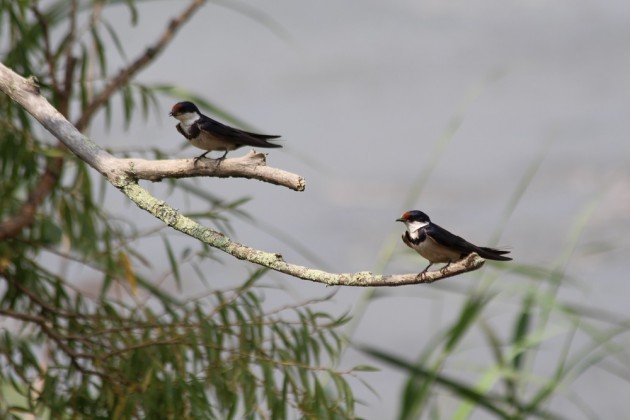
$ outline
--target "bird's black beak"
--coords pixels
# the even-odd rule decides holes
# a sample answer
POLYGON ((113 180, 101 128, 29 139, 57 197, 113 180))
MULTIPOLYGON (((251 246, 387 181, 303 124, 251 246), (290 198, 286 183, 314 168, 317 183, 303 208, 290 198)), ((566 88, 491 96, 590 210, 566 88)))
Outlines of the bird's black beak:
POLYGON ((405 219, 401 218, 396 219, 397 222, 405 222, 405 219))
POLYGON ((171 117, 173 116, 173 112, 169 112, 168 116, 172 116, 171 117))

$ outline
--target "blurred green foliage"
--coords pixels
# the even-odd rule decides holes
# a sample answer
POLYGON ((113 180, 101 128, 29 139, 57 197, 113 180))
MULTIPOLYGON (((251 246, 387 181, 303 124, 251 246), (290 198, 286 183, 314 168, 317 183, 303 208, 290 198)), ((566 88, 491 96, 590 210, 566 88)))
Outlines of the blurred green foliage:
MULTIPOLYGON (((2 95, 0 105, 0 224, 19 215, 48 170, 57 180, 29 224, 0 242, 0 418, 12 418, 31 413, 38 417, 140 418, 296 418, 353 418, 355 401, 346 376, 372 369, 363 365, 343 372, 329 366, 339 359, 347 344, 340 334, 349 317, 333 317, 317 310, 317 300, 274 308, 266 306, 260 280, 265 271, 256 271, 235 288, 213 288, 200 262, 216 256, 203 244, 181 250, 173 246, 163 226, 139 231, 132 220, 116 217, 105 210, 109 186, 95 181, 94 173, 30 121, 26 113, 2 95), (145 277, 143 268, 150 266, 151 256, 135 245, 142 239, 157 237, 170 268, 164 278, 172 279, 180 289, 198 279, 208 292, 194 299, 172 294, 161 287, 163 279, 145 277), (54 258, 82 269, 54 270, 44 263, 54 258), (80 282, 96 278, 95 293, 86 293, 80 282)), ((630 382, 628 349, 618 340, 627 336, 630 321, 601 309, 575 303, 559 297, 560 285, 573 283, 565 272, 599 197, 594 197, 576 217, 563 248, 550 268, 511 263, 500 270, 485 269, 467 285, 435 285, 444 292, 462 297, 454 316, 419 350, 407 348, 404 356, 373 346, 358 347, 366 354, 406 374, 397 417, 404 419, 427 418, 469 418, 473 413, 504 418, 564 418, 550 408, 552 401, 565 397, 588 418, 599 418, 572 386, 594 367, 613 373, 623 382, 630 382), (508 306, 497 323, 491 307, 508 306), (548 367, 542 371, 536 364, 543 349, 548 367)), ((74 122, 115 74, 108 64, 114 53, 129 63, 124 44, 103 12, 106 7, 127 7, 130 25, 136 25, 139 13, 134 0, 86 1, 64 0, 41 2, 26 0, 0 0, 0 60, 22 75, 37 75, 44 96, 74 122)), ((195 94, 170 85, 147 86, 131 80, 122 84, 101 106, 107 127, 115 123, 126 127, 157 109, 159 95, 189 99, 229 121, 246 124, 195 94), (121 103, 122 120, 117 122, 111 109, 121 103)), ((188 181, 169 182, 172 189, 203 201, 207 206, 190 215, 230 232, 230 218, 254 220, 240 208, 247 198, 228 202, 188 181)), ((472 101, 495 75, 474 88, 453 117, 409 193, 406 208, 416 203, 472 101)), ((534 177, 545 155, 544 149, 526 170, 505 207, 503 218, 494 236, 496 242, 534 177)), ((345 330, 350 337, 368 305, 391 292, 368 290, 353 311, 354 322, 345 330)), ((385 242, 376 270, 382 272, 395 255, 399 232, 385 242)), ((157 148, 137 151, 152 159, 166 155, 157 148)), ((277 27, 266 15, 245 11, 259 21, 277 27)), ((223 6, 243 9, 233 3, 220 2, 223 6)))
MULTIPOLYGON (((210 286, 209 275, 200 268, 201 261, 215 257, 204 244, 181 250, 172 246, 162 226, 141 232, 133 221, 107 212, 108 184, 94 182, 96 175, 29 119, 25 112, 3 95, 0 99, 0 223, 10 223, 24 215, 26 204, 34 202, 34 216, 14 232, 6 233, 0 246, 0 418, 17 418, 25 414, 54 418, 292 418, 352 418, 355 402, 346 378, 352 371, 339 372, 329 367, 341 349, 340 326, 347 322, 346 316, 334 317, 315 309, 316 300, 269 308, 259 281, 266 271, 255 271, 237 287, 222 289, 210 286), (173 279, 180 290, 199 279, 207 292, 197 298, 178 297, 160 287, 164 279, 145 277, 142 273, 154 257, 136 245, 141 239, 158 236, 171 269, 165 276, 173 279), (54 181, 42 191, 40 203, 30 197, 47 176, 54 181)), ((131 26, 137 23, 139 11, 134 0, 52 1, 0 0, 0 60, 19 74, 37 76, 43 95, 70 120, 78 121, 107 83, 117 74, 108 65, 114 53, 128 63, 124 45, 103 12, 107 7, 126 6, 131 26)), ((128 125, 158 108, 157 95, 182 93, 174 86, 149 87, 129 80, 120 84, 101 106, 107 124, 128 125), (112 108, 122 102, 122 121, 113 121, 112 108)), ((239 208, 247 199, 227 202, 187 182, 171 183, 171 187, 207 203, 194 217, 203 218, 228 231, 230 217, 250 217, 239 208)), ((163 156, 162 150, 150 149, 138 152, 150 157, 163 156)), ((213 109, 206 100, 199 103, 213 109)))

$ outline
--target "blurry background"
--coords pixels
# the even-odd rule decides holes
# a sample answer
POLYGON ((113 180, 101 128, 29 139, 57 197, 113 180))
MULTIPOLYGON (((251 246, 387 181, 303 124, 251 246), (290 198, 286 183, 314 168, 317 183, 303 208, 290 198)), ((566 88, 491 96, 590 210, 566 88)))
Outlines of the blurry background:
MULTIPOLYGON (((325 308, 338 313, 349 311, 358 317, 353 341, 387 350, 408 360, 416 360, 429 339, 453 320, 467 294, 486 283, 499 296, 485 313, 486 320, 500 330, 513 322, 514 297, 527 288, 538 288, 542 281, 521 274, 567 266, 557 298, 628 317, 627 255, 630 248, 630 3, 623 1, 390 1, 234 2, 235 10, 211 2, 186 26, 168 50, 137 79, 146 84, 173 83, 209 100, 262 132, 282 135, 284 148, 270 151, 268 164, 306 176, 307 188, 302 194, 250 180, 197 179, 196 186, 226 199, 253 198, 241 208, 255 217, 256 223, 235 219, 233 239, 260 249, 282 253, 287 261, 339 272, 373 270, 394 273, 419 271, 426 263, 399 240, 404 226, 393 222, 405 209, 422 209, 437 223, 477 244, 510 246, 516 263, 500 265, 488 264, 480 271, 430 285, 379 290, 362 312, 367 290, 347 288, 338 291, 325 308), (281 238, 292 238, 307 248, 311 256, 281 238)), ((550 407, 568 417, 583 416, 582 402, 601 418, 623 418, 628 410, 627 383, 598 365, 571 385, 568 398, 557 398, 550 407)), ((183 142, 167 115, 175 100, 164 99, 162 116, 152 116, 147 124, 135 123, 127 133, 114 122, 109 132, 95 123, 90 136, 100 145, 119 151, 150 145, 173 151, 175 158, 198 155, 198 149, 177 150, 183 142)), ((381 372, 361 374, 379 396, 357 382, 354 390, 363 403, 357 413, 370 419, 391 418, 397 413, 405 375, 351 348, 345 353, 341 366, 368 363, 382 367, 381 372)), ((155 38, 183 2, 167 1, 140 4, 139 25, 130 29, 126 9, 108 11, 131 58, 155 38)), ((474 380, 488 355, 486 342, 472 333, 456 353, 448 369, 456 375, 474 380)), ((554 321, 531 374, 546 373, 555 366, 566 324, 554 321)), ((204 267, 220 284, 243 278, 254 267, 223 255, 220 262, 209 260, 204 267)), ((271 272, 270 279, 289 288, 296 299, 306 299, 327 294, 332 290, 271 272)), ((156 196, 187 212, 203 211, 201 202, 170 194, 166 184, 149 186, 156 196)), ((156 223, 115 192, 109 199, 113 210, 153 227, 156 223)), ((161 240, 140 242, 144 250, 155 248, 154 273, 169 271, 161 240)), ((174 246, 193 246, 194 240, 172 232, 174 246)), ((440 400, 447 414, 450 400, 446 397, 440 400)), ((270 291, 265 298, 272 303, 277 296, 270 291)))

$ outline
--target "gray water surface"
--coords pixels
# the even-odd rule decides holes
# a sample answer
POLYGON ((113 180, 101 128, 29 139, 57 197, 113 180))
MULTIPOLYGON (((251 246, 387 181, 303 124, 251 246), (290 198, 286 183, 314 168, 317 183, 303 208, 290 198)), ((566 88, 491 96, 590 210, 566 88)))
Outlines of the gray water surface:
MULTIPOLYGON (((264 132, 283 135, 285 149, 271 150, 268 164, 305 175, 308 189, 301 194, 255 181, 204 179, 198 185, 226 198, 253 197, 245 209, 269 225, 282 229, 305 245, 336 272, 374 269, 384 242, 403 228, 393 221, 405 210, 404 201, 418 176, 434 158, 436 145, 454 121, 459 125, 413 208, 425 210, 437 223, 479 244, 487 243, 497 229, 510 198, 528 167, 547 149, 538 171, 504 230, 499 243, 511 247, 517 262, 548 267, 558 260, 576 217, 593 199, 598 202, 567 271, 581 286, 561 286, 561 296, 629 317, 627 276, 630 224, 630 5, 627 1, 389 1, 332 1, 300 2, 283 0, 245 3, 259 8, 282 27, 272 30, 226 8, 208 4, 177 37, 169 49, 139 79, 142 83, 176 83, 208 98, 264 132), (607 252, 591 253, 591 244, 607 244, 607 252)), ((397 288, 371 304, 354 337, 358 342, 378 346, 414 361, 430 337, 457 315, 463 297, 442 288, 470 289, 480 278, 471 274, 448 280, 451 284, 397 288)), ((595 368, 571 387, 602 419, 624 418, 629 408, 626 382, 595 368)), ((92 137, 103 146, 153 145, 173 150, 182 142, 167 114, 174 100, 163 100, 163 119, 133 125, 130 131, 92 129, 92 137)), ((396 414, 403 375, 384 366, 382 372, 363 375, 379 394, 378 398, 359 384, 355 389, 365 404, 358 413, 369 419, 390 419, 396 414)), ((121 30, 130 51, 141 51, 184 2, 157 2, 142 6, 137 30, 121 30)), ((248 223, 235 221, 235 238, 251 246, 282 253, 288 262, 313 264, 289 246, 248 223)), ((451 368, 474 382, 479 354, 487 359, 486 342, 472 338, 461 350, 451 368)), ((242 279, 253 266, 224 256, 222 265, 208 260, 207 270, 228 278, 242 279)), ((388 272, 417 272, 426 262, 407 252, 400 241, 388 272)), ((306 298, 329 293, 323 287, 274 274, 277 283, 287 283, 296 297, 306 298)), ((341 289, 327 308, 340 313, 352 307, 365 291, 358 289, 341 289)), ((562 342, 551 339, 539 356, 541 373, 551 365, 562 342)), ((514 307, 498 303, 490 309, 491 321, 501 328, 514 307)), ((572 419, 585 415, 561 397, 550 407, 572 419)), ((343 366, 375 362, 349 350, 343 366)), ((502 276, 508 298, 523 279, 502 276)), ((168 202, 181 209, 195 210, 196 201, 186 202, 174 196, 168 202)), ((446 417, 458 404, 444 396, 440 401, 446 417)), ((147 215, 126 205, 119 208, 141 220, 147 215)), ((173 233, 179 246, 192 245, 192 240, 173 233)), ((166 198, 165 186, 153 186, 156 195, 166 198)), ((177 156, 193 156, 198 150, 186 149, 177 156)), ((486 274, 496 270, 487 264, 486 274)))

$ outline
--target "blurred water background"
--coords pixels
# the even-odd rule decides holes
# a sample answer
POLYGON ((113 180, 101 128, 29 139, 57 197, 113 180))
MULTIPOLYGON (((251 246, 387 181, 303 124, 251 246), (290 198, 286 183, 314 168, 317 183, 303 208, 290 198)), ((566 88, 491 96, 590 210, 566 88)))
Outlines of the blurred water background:
MULTIPOLYGON (((511 248, 517 263, 548 268, 559 260, 578 217, 592 210, 566 270, 571 281, 562 284, 559 296, 630 317, 627 278, 630 222, 630 5, 627 1, 561 0, 555 2, 482 0, 464 1, 300 1, 234 2, 239 11, 210 2, 177 37, 170 48, 139 79, 140 83, 174 83, 210 100, 262 132, 283 135, 285 149, 271 150, 268 164, 306 176, 307 191, 299 193, 255 181, 199 179, 196 185, 225 199, 253 198, 242 207, 260 223, 233 220, 233 238, 256 248, 282 253, 286 260, 339 272, 380 269, 388 273, 419 271, 426 262, 408 251, 399 239, 403 227, 393 221, 406 209, 421 209, 446 228, 482 245, 495 241, 511 248), (538 168, 513 212, 506 216, 510 201, 526 173, 538 168), (281 237, 293 237, 313 254, 312 259, 281 237), (385 267, 378 264, 390 249, 395 255, 385 267), (410 192, 422 185, 418 198, 410 192)), ((482 275, 475 272, 432 285, 399 288, 382 292, 368 306, 354 336, 355 342, 374 345, 414 361, 429 338, 455 315, 468 290, 475 288, 482 275)), ((107 131, 95 123, 90 134, 98 144, 117 150, 150 145, 174 151, 174 157, 194 157, 198 149, 177 150, 183 141, 167 114, 175 100, 163 99, 163 115, 151 117, 148 123, 107 131)), ((629 408, 626 382, 597 368, 572 386, 601 418, 624 418, 629 408)), ((125 8, 113 11, 131 58, 153 40, 185 2, 164 1, 141 5, 139 27, 130 30, 125 8)), ((358 413, 372 420, 394 417, 404 375, 385 366, 380 372, 363 375, 379 396, 357 383, 356 390, 363 404, 358 413)), ((209 259, 204 267, 220 283, 240 280, 255 267, 223 255, 220 263, 209 259)), ((502 273, 494 287, 507 299, 490 310, 498 326, 510 310, 509 296, 524 286, 516 274, 502 273)), ((331 289, 272 273, 270 279, 289 288, 294 299, 306 299, 331 293, 331 289)), ((324 308, 341 314, 360 302, 366 290, 348 288, 339 290, 324 308)), ((484 341, 472 339, 458 357, 463 372, 473 378, 484 341)), ((150 190, 183 211, 202 211, 200 201, 169 194, 168 185, 155 184, 150 190)), ((157 224, 115 192, 110 195, 110 205, 149 227, 157 224)), ((156 248, 153 272, 168 271, 161 240, 139 242, 144 249, 156 248)), ((569 401, 559 398, 551 407, 570 417, 584 415, 569 401)), ((341 364, 377 363, 350 348, 341 364)), ((557 352, 551 339, 537 361, 537 369, 544 372, 546 357, 557 352)), ((171 239, 178 247, 193 246, 194 240, 172 232, 171 239)), ((485 265, 483 275, 496 275, 500 266, 485 265)), ((285 299, 269 292, 266 300, 285 299)))

